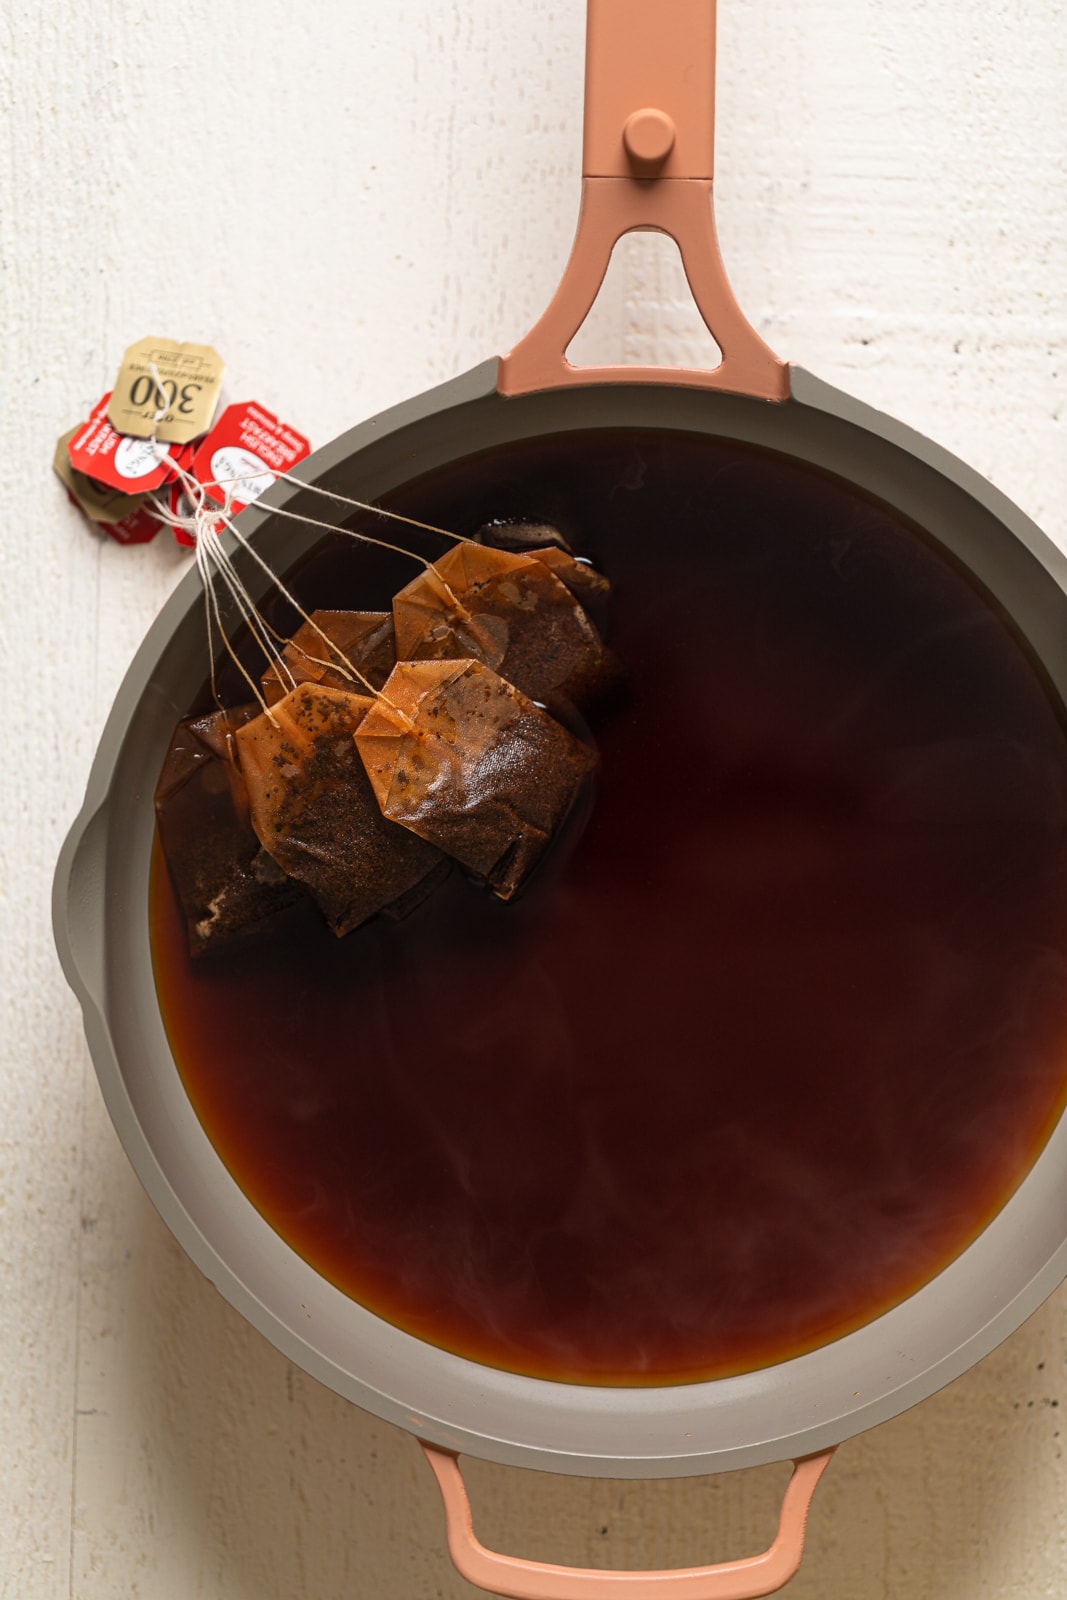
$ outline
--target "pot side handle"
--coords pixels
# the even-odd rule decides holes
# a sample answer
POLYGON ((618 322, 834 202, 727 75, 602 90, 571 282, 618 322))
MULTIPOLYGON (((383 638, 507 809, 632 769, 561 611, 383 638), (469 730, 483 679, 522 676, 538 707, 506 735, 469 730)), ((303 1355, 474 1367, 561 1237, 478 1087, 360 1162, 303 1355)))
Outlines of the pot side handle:
POLYGON ((499 364, 498 391, 509 396, 572 385, 623 382, 685 384, 779 401, 789 398, 788 369, 748 323, 732 292, 719 251, 712 210, 714 107, 715 0, 588 0, 582 201, 572 253, 556 293, 541 319, 499 364), (575 367, 564 354, 597 298, 616 241, 630 231, 662 231, 676 241, 696 306, 722 352, 720 364, 712 370, 639 366, 575 367))
POLYGON ((769 1549, 754 1557, 697 1568, 653 1571, 605 1571, 559 1566, 502 1555, 484 1548, 474 1533, 469 1501, 456 1455, 419 1440, 436 1478, 444 1501, 449 1552, 457 1570, 469 1582, 489 1592, 516 1600, 754 1600, 778 1590, 794 1576, 801 1561, 807 1516, 814 1490, 833 1453, 833 1449, 797 1460, 783 1499, 777 1535, 769 1549))

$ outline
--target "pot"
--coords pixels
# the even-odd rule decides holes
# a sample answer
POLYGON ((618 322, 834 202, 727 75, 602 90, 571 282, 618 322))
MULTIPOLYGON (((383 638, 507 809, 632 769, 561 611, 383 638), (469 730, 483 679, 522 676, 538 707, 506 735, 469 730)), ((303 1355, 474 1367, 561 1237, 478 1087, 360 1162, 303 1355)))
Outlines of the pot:
MULTIPOLYGON (((65 973, 83 1008, 87 1036, 108 1109, 136 1172, 173 1234, 225 1297, 283 1352, 324 1384, 422 1440, 446 1498, 451 1554, 470 1581, 512 1596, 593 1596, 613 1587, 678 1597, 757 1595, 783 1584, 799 1562, 807 1502, 834 1446, 893 1416, 956 1377, 1012 1332, 1067 1275, 1067 1121, 1061 1119, 1010 1198, 964 1251, 901 1303, 831 1342, 770 1366, 704 1382, 630 1388, 549 1381, 486 1366, 420 1340, 376 1316, 328 1282, 280 1238, 236 1185, 194 1114, 164 1033, 151 961, 148 910, 154 823, 152 795, 172 730, 205 678, 202 592, 191 571, 159 615, 126 675, 100 742, 82 811, 64 845, 55 877, 54 930, 65 973), (710 1473, 792 1458, 796 1464, 775 1546, 747 1562, 674 1574, 583 1574, 516 1561, 484 1551, 474 1538, 456 1459, 459 1453, 556 1472, 631 1477, 710 1473)), ((583 204, 573 253, 558 293, 534 330, 510 353, 356 427, 304 463, 305 482, 364 503, 386 500, 413 480, 468 458, 530 441, 648 428, 760 450, 840 480, 912 524, 995 604, 1040 666, 1056 706, 1067 706, 1067 561, 1037 527, 977 474, 929 440, 777 358, 744 320, 725 279, 712 222, 713 7, 702 0, 590 0, 583 204), (657 228, 677 240, 696 302, 724 355, 715 371, 571 367, 564 353, 595 297, 616 239, 633 228, 657 228)), ((322 536, 284 513, 345 521, 308 489, 280 482, 239 524, 269 567, 288 571, 322 536)), ((268 580, 232 546, 252 594, 264 596, 268 580)))

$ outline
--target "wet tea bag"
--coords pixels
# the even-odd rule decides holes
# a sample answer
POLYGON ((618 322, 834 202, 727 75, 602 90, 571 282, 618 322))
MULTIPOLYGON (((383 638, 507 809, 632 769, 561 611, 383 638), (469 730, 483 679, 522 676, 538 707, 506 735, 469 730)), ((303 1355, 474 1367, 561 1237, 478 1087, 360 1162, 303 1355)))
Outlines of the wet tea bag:
POLYGON ((496 519, 482 525, 473 535, 474 541, 495 548, 523 554, 538 553, 543 549, 553 547, 572 554, 571 548, 559 530, 551 524, 521 520, 496 519))
POLYGON ((261 684, 268 706, 276 703, 296 684, 309 681, 356 692, 361 691, 360 677, 377 690, 385 682, 396 660, 392 615, 386 612, 315 610, 300 627, 282 651, 282 664, 273 664, 262 677, 261 684))
POLYGON ((237 748, 249 799, 252 826, 266 850, 284 872, 308 887, 334 932, 342 936, 395 902, 408 909, 411 896, 440 865, 441 853, 429 842, 383 817, 352 737, 376 702, 369 696, 314 683, 298 685, 268 710, 236 731, 237 748))
POLYGON ((432 843, 489 882, 498 896, 508 900, 524 880, 565 818, 596 761, 595 754, 500 675, 476 660, 398 662, 380 697, 356 729, 355 742, 384 816, 432 843))
POLYGON ((557 575, 538 557, 514 554, 464 540, 396 594, 393 606, 398 660, 472 658, 493 669, 531 699, 546 702, 560 696, 580 706, 596 693, 605 668, 605 652, 599 633, 579 602, 557 575))
POLYGON ((567 550, 551 545, 530 553, 559 578, 591 618, 600 631, 605 626, 611 589, 609 580, 590 563, 577 558, 567 550))
POLYGON ((587 612, 599 631, 603 632, 607 619, 607 607, 610 596, 610 582, 590 562, 576 556, 560 531, 550 524, 523 522, 490 522, 479 528, 473 537, 475 542, 497 549, 535 557, 557 575, 587 612))
POLYGON ((160 843, 186 920, 190 953, 196 957, 240 934, 255 931, 302 894, 263 849, 250 821, 248 797, 234 747, 235 730, 259 713, 258 705, 183 720, 175 730, 154 796, 160 843))

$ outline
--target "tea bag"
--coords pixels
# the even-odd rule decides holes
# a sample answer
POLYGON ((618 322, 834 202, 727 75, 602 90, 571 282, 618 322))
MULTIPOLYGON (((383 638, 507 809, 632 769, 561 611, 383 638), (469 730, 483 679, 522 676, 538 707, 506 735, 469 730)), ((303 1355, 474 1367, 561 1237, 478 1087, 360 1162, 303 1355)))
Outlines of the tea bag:
POLYGON ((544 702, 560 696, 580 706, 595 694, 605 666, 605 651, 597 628, 560 578, 539 557, 515 554, 464 541, 396 594, 393 605, 398 662, 419 659, 474 659, 495 670, 528 697, 544 702))
POLYGON ((386 612, 315 610, 292 637, 283 652, 283 665, 272 665, 262 677, 261 684, 268 705, 276 704, 297 683, 312 681, 331 687, 359 692, 361 686, 352 669, 374 688, 381 688, 396 661, 392 616, 386 612))
POLYGON ((603 632, 607 619, 607 606, 610 595, 610 582, 591 563, 575 556, 562 534, 550 524, 519 522, 490 522, 479 528, 473 537, 476 542, 497 549, 534 556, 557 575, 587 612, 599 631, 603 632))
POLYGON ((539 553, 542 549, 554 547, 572 555, 571 548, 559 530, 550 524, 519 520, 515 521, 500 519, 483 524, 472 536, 475 542, 516 553, 539 553))
POLYGON ((334 932, 342 936, 417 888, 440 865, 440 852, 429 842, 383 817, 352 737, 376 701, 369 696, 314 683, 298 685, 267 711, 236 731, 237 750, 249 797, 252 826, 270 856, 287 875, 307 885, 334 932))
POLYGON ((302 894, 263 849, 250 821, 248 797, 234 747, 234 731, 258 713, 258 705, 183 720, 175 730, 155 793, 155 804, 160 842, 186 920, 190 953, 196 957, 242 933, 253 932, 302 894))
POLYGON ((399 662, 377 701, 358 726, 354 739, 383 815, 434 844, 490 883, 497 895, 506 900, 515 893, 566 816, 597 759, 593 752, 506 680, 477 660, 399 662))

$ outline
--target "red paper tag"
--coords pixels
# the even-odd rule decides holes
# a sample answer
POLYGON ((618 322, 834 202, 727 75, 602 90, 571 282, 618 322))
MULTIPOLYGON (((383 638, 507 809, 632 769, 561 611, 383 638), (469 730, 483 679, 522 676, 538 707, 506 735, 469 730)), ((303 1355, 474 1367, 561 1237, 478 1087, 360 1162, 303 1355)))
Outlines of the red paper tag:
POLYGON ((144 506, 125 518, 114 523, 100 525, 105 532, 122 544, 138 544, 150 542, 159 531, 162 521, 149 506, 144 506))
POLYGON ((203 484, 211 486, 212 498, 223 503, 227 489, 234 491, 231 506, 234 513, 252 503, 275 482, 278 473, 287 471, 310 454, 310 442, 257 403, 246 402, 228 406, 212 429, 196 447, 191 469, 195 477, 203 484))
POLYGON ((193 453, 193 446, 163 446, 117 433, 106 418, 110 392, 95 407, 87 423, 78 430, 68 446, 68 453, 72 467, 99 482, 129 494, 144 492, 158 488, 174 476, 176 465, 187 469, 193 453), (166 451, 165 459, 160 459, 160 451, 166 451))
MULTIPOLYGON (((121 544, 137 544, 150 542, 157 535, 162 521, 145 505, 122 520, 106 523, 92 521, 91 525, 99 532, 107 534, 121 544)), ((68 502, 80 510, 83 510, 75 496, 67 489, 68 502)))

